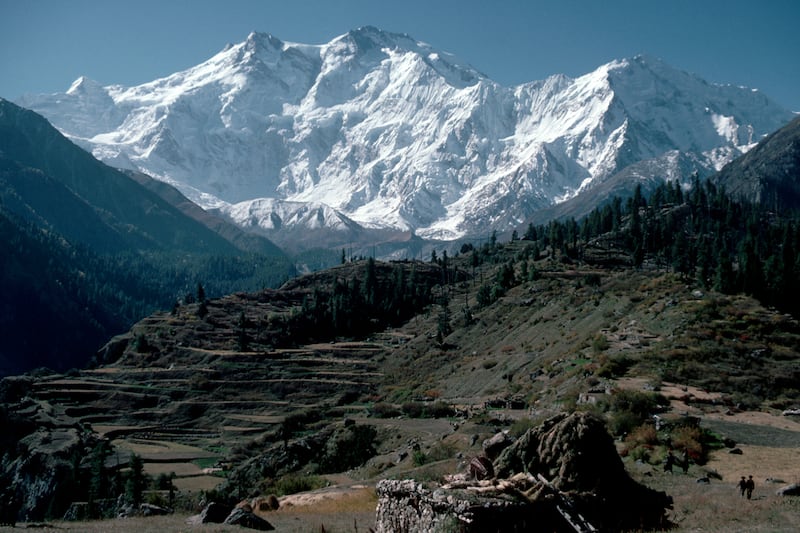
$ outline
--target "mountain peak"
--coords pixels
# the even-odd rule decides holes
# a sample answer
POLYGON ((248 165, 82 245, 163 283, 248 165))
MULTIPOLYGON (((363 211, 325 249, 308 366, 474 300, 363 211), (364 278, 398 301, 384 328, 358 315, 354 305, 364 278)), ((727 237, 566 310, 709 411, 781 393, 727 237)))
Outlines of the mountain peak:
POLYGON ((275 49, 279 50, 283 48, 284 42, 270 33, 266 33, 253 31, 248 36, 245 42, 245 46, 249 49, 255 50, 260 48, 275 49))
MULTIPOLYGON (((707 176, 788 121, 792 115, 758 93, 736 87, 714 85, 645 54, 611 62, 575 80, 561 75, 513 87, 499 85, 456 57, 408 36, 365 25, 320 45, 284 42, 268 33, 251 32, 245 40, 192 69, 132 89, 108 88, 115 98, 65 98, 61 95, 45 95, 25 102, 104 160, 123 159, 133 167, 169 182, 207 207, 266 198, 284 202, 313 202, 326 205, 367 228, 410 230, 423 237, 452 239, 483 232, 488 228, 509 231, 536 211, 596 187, 632 164, 648 160, 659 176, 681 181, 685 176, 666 154, 681 153, 707 176)), ((70 91, 91 90, 93 82, 83 78, 70 91)))
POLYGON ((85 76, 81 76, 73 82, 67 92, 67 94, 73 95, 80 94, 84 94, 103 90, 101 84, 85 76))
POLYGON ((367 25, 358 28, 349 32, 345 35, 359 46, 363 50, 368 50, 374 47, 395 47, 400 46, 404 48, 411 47, 416 47, 417 42, 407 34, 400 34, 388 32, 371 25, 367 25))

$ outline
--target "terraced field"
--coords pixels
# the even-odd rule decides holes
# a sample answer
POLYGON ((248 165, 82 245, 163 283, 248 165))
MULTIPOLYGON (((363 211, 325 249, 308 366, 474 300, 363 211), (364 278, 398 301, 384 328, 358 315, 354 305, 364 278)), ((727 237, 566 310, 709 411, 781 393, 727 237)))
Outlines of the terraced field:
POLYGON ((303 348, 273 350, 269 352, 243 352, 186 347, 182 351, 182 361, 165 368, 139 368, 120 363, 99 369, 82 371, 79 376, 38 380, 32 395, 38 401, 60 405, 66 414, 110 440, 118 452, 108 460, 111 467, 117 462, 125 463, 131 452, 144 459, 146 473, 153 475, 176 473, 176 487, 183 490, 208 490, 222 481, 226 465, 221 459, 232 449, 261 434, 277 431, 289 415, 317 409, 336 407, 343 412, 363 410, 362 400, 374 394, 382 374, 371 357, 385 349, 380 343, 347 342, 309 345, 303 348), (202 368, 191 365, 199 357, 206 361, 202 368))

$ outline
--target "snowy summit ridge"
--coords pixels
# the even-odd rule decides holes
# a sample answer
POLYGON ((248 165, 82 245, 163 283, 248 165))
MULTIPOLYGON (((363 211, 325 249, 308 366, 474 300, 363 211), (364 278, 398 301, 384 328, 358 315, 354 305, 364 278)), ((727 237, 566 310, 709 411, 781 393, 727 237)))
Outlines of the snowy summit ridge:
POLYGON ((535 211, 590 190, 635 162, 652 161, 663 179, 686 179, 686 161, 702 175, 717 169, 790 120, 791 114, 755 90, 711 84, 646 55, 612 62, 575 79, 560 75, 512 87, 503 87, 457 58, 407 36, 364 26, 321 45, 288 43, 268 34, 252 32, 243 42, 229 46, 202 64, 136 87, 106 86, 80 77, 65 94, 28 96, 17 103, 41 113, 65 134, 110 165, 139 170, 176 185, 201 206, 218 208, 240 224, 274 232, 293 224, 324 224, 410 231, 427 238, 450 239, 516 227, 535 211), (314 211, 313 218, 297 215, 314 211))

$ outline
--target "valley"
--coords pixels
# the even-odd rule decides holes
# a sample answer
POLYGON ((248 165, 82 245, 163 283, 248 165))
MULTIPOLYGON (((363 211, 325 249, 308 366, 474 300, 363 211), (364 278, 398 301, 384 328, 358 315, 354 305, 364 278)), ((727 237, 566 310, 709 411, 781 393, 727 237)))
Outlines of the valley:
POLYGON ((575 78, 561 75, 506 88, 457 58, 409 36, 366 26, 317 45, 291 43, 257 31, 194 67, 136 86, 107 85, 81 77, 65 92, 0 103, 0 321, 0 529, 81 531, 226 531, 273 526, 279 531, 622 531, 794 531, 800 509, 800 174, 800 119, 754 89, 709 83, 647 54, 613 61, 575 78), (753 495, 738 491, 743 475, 755 478, 753 495))
MULTIPOLYGON (((791 482, 800 477, 796 464, 800 423, 779 413, 794 404, 793 388, 759 389, 759 383, 788 364, 797 373, 795 352, 800 336, 798 322, 745 297, 699 291, 675 274, 658 270, 609 269, 590 265, 564 265, 547 257, 528 264, 536 270, 535 280, 519 280, 497 301, 481 308, 476 301, 481 278, 493 280, 504 261, 519 258, 530 243, 519 241, 496 246, 493 260, 472 269, 469 254, 449 258, 456 282, 448 284, 452 331, 438 341, 442 307, 435 304, 402 324, 373 332, 363 340, 340 339, 280 346, 288 341, 271 328, 302 308, 311 309, 308 297, 347 279, 365 279, 367 260, 298 278, 281 289, 208 300, 204 317, 199 302, 149 316, 106 347, 105 364, 70 375, 41 376, 27 383, 25 396, 12 408, 48 417, 52 443, 60 428, 84 428, 109 441, 115 451, 105 459, 110 470, 125 466, 131 453, 139 454, 150 477, 170 476, 181 499, 187 503, 218 490, 238 498, 275 492, 289 483, 306 484, 307 496, 281 495, 282 509, 259 514, 277 526, 284 520, 288 531, 334 524, 343 529, 352 527, 352 517, 365 529, 374 517, 375 497, 364 491, 380 479, 410 477, 429 482, 463 471, 469 458, 481 453, 482 443, 503 428, 514 434, 562 410, 604 411, 611 431, 624 431, 610 403, 622 391, 661 395, 672 405, 660 415, 666 422, 692 418, 720 438, 732 439, 742 455, 715 448, 684 475, 662 473, 663 441, 624 463, 635 479, 670 493, 676 501, 670 515, 679 525, 718 522, 697 500, 695 478, 714 476, 701 499, 749 525, 769 514, 772 531, 790 531, 793 500, 776 499, 767 478, 791 482), (328 469, 326 453, 348 427, 373 430, 372 452, 344 470, 328 469), (736 476, 750 470, 759 476, 758 500, 747 510, 734 506, 736 476), (771 351, 754 366, 733 365, 708 357, 727 344, 740 354, 757 353, 768 345, 771 351), (350 501, 328 511, 318 501, 350 501), (716 309, 712 323, 705 319, 710 308, 716 309)), ((442 279, 441 264, 407 263, 401 266, 442 279)), ((626 457, 632 444, 620 436, 618 451, 626 457)), ((398 268, 376 263, 378 273, 398 268)))

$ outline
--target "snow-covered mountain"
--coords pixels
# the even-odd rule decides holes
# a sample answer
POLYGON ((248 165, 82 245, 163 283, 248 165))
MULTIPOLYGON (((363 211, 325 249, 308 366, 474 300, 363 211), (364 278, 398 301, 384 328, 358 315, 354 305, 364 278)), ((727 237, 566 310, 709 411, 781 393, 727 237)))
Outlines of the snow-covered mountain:
POLYGON ((273 233, 296 226, 351 230, 354 222, 367 229, 411 231, 422 237, 446 240, 516 227, 540 209, 586 193, 632 164, 650 161, 645 167, 665 178, 684 179, 688 166, 704 175, 718 169, 791 119, 793 115, 756 90, 711 84, 648 56, 614 61, 576 79, 560 75, 513 87, 501 86, 457 58, 408 37, 365 26, 322 45, 287 43, 267 34, 251 33, 243 43, 229 46, 201 65, 136 87, 103 86, 80 77, 65 94, 26 96, 18 102, 46 116, 58 129, 110 165, 139 170, 173 184, 203 206, 219 209, 241 224, 273 233))

